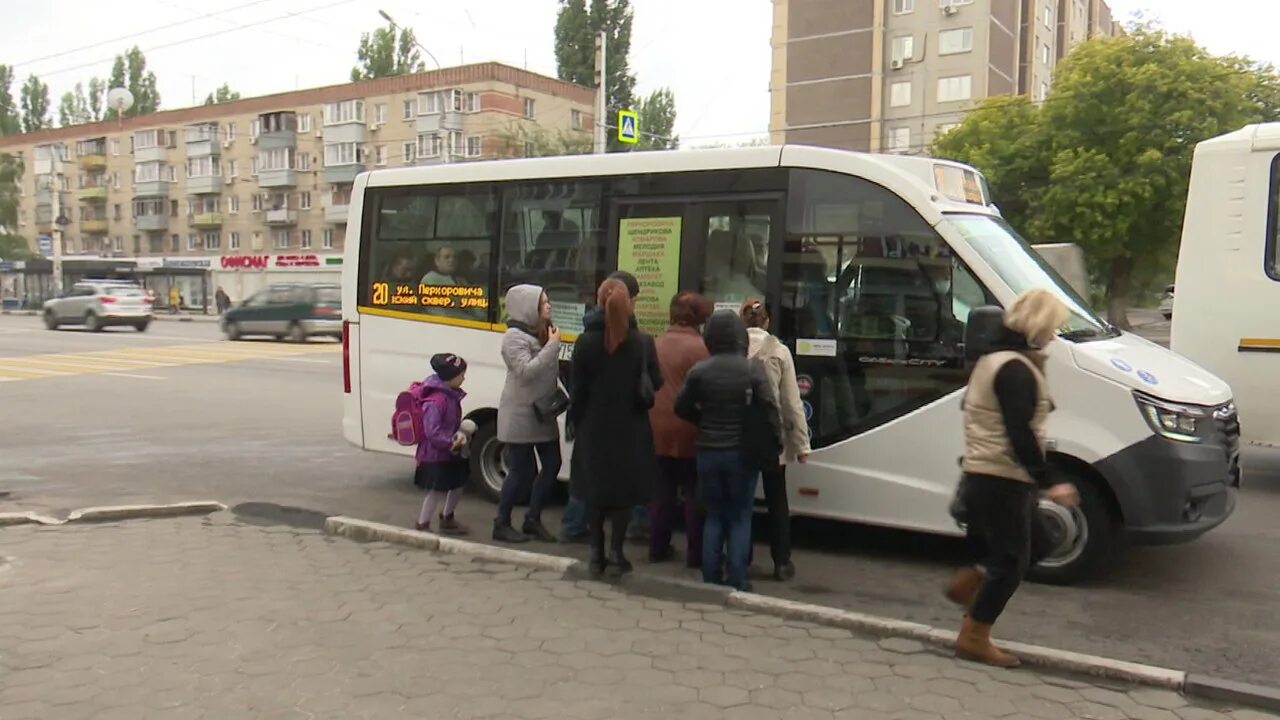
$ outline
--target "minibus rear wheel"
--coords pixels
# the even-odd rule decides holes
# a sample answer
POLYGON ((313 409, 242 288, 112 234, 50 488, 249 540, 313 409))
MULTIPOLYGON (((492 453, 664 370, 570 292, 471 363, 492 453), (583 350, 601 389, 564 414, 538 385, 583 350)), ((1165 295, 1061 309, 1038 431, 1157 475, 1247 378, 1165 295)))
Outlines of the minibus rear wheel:
POLYGON ((1113 557, 1118 536, 1117 523, 1106 497, 1092 480, 1068 468, 1056 467, 1055 476, 1075 484, 1080 494, 1080 504, 1074 508, 1065 508, 1043 498, 1039 504, 1040 520, 1046 524, 1056 545, 1048 557, 1029 570, 1028 578, 1035 582, 1057 585, 1071 585, 1093 577, 1102 570, 1113 557))

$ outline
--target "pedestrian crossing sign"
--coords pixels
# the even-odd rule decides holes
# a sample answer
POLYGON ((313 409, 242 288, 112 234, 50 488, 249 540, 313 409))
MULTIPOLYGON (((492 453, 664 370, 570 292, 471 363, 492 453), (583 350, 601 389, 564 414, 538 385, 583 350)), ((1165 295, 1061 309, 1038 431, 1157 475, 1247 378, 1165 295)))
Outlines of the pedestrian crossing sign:
POLYGON ((637 144, 639 135, 638 124, 638 116, 636 112, 628 110, 620 110, 618 113, 618 121, 617 125, 618 129, 617 138, 620 142, 628 144, 637 144))

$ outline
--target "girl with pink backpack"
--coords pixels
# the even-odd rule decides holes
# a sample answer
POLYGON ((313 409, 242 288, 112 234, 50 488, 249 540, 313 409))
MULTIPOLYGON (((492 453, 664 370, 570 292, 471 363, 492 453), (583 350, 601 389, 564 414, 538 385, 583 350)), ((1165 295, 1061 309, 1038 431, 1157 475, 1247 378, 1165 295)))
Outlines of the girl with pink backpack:
POLYGON ((451 353, 434 354, 430 362, 434 373, 421 384, 421 427, 416 454, 417 468, 414 482, 428 490, 415 528, 420 531, 430 531, 432 516, 441 508, 439 533, 450 535, 465 535, 470 530, 455 519, 454 513, 460 501, 468 474, 468 460, 461 454, 469 436, 462 430, 463 420, 461 403, 466 394, 461 388, 465 379, 467 364, 462 358, 451 353))

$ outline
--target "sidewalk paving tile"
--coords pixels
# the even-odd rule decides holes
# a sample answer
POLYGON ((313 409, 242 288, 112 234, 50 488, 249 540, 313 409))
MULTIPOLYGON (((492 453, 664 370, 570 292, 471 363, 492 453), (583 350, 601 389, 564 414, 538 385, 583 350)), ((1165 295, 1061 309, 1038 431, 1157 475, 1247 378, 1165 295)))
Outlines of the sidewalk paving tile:
POLYGON ((965 663, 913 640, 860 638, 844 630, 706 605, 633 595, 599 582, 565 580, 552 573, 374 543, 335 541, 314 530, 241 524, 229 515, 76 527, 15 526, 2 530, 8 566, 0 581, 0 718, 520 718, 642 718, 725 719, 988 720, 994 718, 1125 720, 1280 720, 1266 713, 1192 701, 1175 693, 1038 673, 1033 670, 1002 671, 965 663))

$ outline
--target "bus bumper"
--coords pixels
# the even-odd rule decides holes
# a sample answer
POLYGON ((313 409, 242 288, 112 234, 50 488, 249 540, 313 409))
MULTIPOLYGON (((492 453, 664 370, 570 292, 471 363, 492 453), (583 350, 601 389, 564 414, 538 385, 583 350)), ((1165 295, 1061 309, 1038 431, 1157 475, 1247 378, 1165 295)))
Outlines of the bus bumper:
POLYGON ((1235 509, 1241 478, 1238 453, 1212 443, 1199 444, 1179 442, 1153 436, 1097 463, 1096 467, 1109 482, 1120 505, 1126 539, 1134 545, 1176 544, 1193 540, 1225 522, 1235 509))

